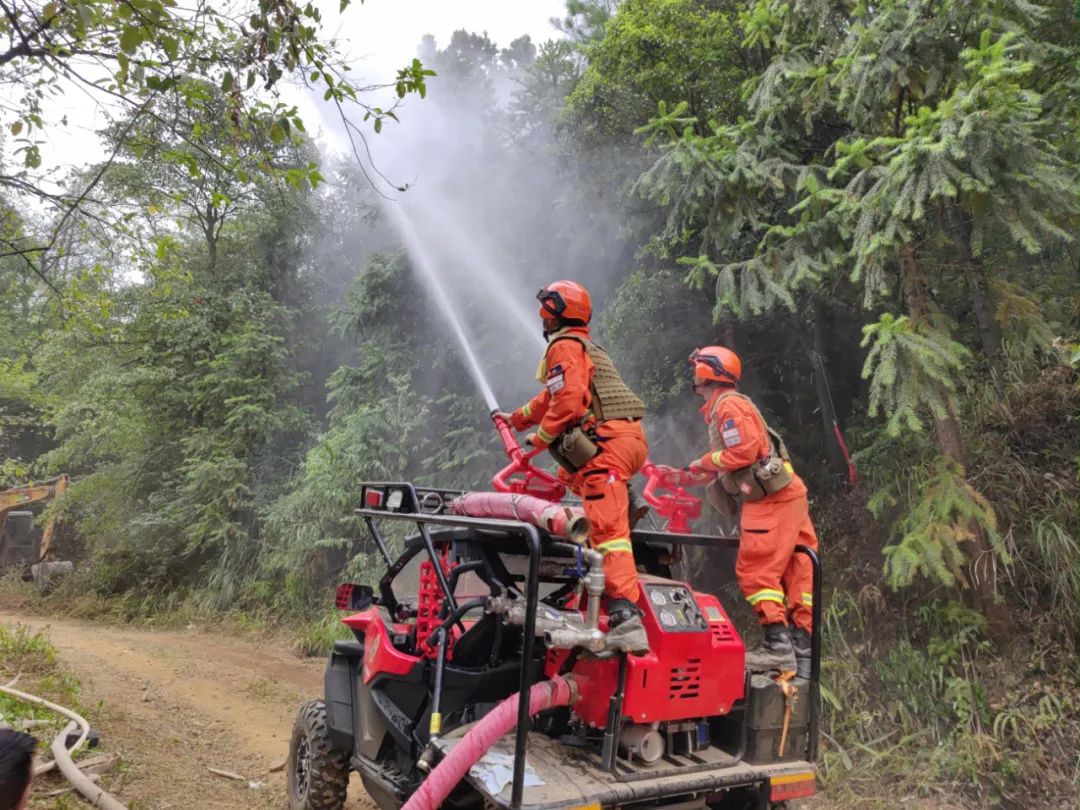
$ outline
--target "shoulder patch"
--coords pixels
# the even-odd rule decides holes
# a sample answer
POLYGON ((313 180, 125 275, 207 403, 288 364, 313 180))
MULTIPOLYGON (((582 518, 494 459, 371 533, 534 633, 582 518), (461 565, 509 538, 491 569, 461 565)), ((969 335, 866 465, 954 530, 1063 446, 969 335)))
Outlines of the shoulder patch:
POLYGON ((736 425, 735 418, 725 420, 722 426, 721 436, 724 446, 728 448, 737 446, 742 443, 741 433, 736 425))
POLYGON ((561 364, 555 364, 549 371, 548 378, 546 382, 547 389, 550 395, 554 395, 564 388, 565 382, 564 370, 561 364))

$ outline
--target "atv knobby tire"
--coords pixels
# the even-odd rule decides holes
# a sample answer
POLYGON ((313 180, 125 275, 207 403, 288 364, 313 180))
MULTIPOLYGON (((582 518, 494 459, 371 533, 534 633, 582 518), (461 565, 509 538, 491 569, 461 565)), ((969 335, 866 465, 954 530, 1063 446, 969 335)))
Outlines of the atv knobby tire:
POLYGON ((302 707, 295 721, 290 741, 287 771, 288 793, 290 810, 343 810, 349 777, 347 754, 335 748, 330 739, 325 706, 323 700, 312 700, 302 707))

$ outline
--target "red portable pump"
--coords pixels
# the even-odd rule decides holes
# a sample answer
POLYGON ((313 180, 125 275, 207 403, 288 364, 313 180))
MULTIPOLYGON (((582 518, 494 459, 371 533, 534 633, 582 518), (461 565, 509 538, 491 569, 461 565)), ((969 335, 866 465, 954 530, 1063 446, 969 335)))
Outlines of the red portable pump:
MULTIPOLYGON (((692 592, 686 584, 643 574, 639 579, 643 591, 638 603, 650 641, 650 651, 642 656, 628 656, 628 671, 622 708, 624 716, 639 724, 647 724, 700 719, 727 714, 735 702, 744 696, 745 647, 720 602, 711 594, 692 592)), ((609 701, 617 686, 619 664, 616 660, 580 657, 570 670, 582 685, 581 698, 573 707, 574 714, 590 726, 603 727, 607 719, 609 701)), ((545 669, 547 677, 553 677, 560 672, 569 653, 565 650, 553 650, 548 653, 545 669)))

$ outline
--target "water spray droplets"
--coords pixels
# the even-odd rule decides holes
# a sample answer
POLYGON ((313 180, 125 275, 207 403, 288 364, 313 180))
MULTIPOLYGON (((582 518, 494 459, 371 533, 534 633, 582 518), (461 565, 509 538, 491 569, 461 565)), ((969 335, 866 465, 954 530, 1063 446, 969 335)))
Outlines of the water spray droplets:
POLYGON ((468 369, 482 395, 489 410, 499 409, 496 398, 470 342, 469 338, 459 317, 453 306, 451 297, 438 270, 437 264, 421 238, 418 231, 402 207, 390 203, 385 208, 401 235, 414 267, 430 285, 435 293, 434 299, 450 325, 464 355, 468 369))

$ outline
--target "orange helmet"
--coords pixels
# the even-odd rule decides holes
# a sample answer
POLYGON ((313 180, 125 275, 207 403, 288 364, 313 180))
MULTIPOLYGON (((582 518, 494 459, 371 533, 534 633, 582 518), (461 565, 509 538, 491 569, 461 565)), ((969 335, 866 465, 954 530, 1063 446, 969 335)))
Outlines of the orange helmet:
POLYGON ((566 322, 578 322, 585 324, 590 321, 592 312, 590 296, 585 288, 577 282, 562 280, 552 283, 538 292, 537 297, 541 304, 539 314, 541 318, 552 318, 566 322))
POLYGON ((689 359, 694 368, 694 377, 696 381, 711 381, 731 385, 737 383, 741 375, 741 363, 738 357, 733 351, 721 346, 709 346, 694 350, 689 359))

